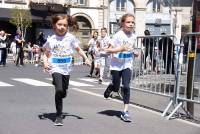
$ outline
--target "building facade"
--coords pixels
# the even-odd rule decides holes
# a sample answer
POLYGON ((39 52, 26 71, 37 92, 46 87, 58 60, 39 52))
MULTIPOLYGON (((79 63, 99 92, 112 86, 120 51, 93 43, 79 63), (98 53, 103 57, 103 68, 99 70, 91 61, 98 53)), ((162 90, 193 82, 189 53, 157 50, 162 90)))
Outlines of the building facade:
POLYGON ((137 35, 143 35, 144 30, 149 29, 152 35, 158 35, 164 32, 168 34, 176 34, 180 39, 181 35, 181 30, 183 25, 190 25, 190 19, 191 1, 185 0, 177 0, 173 0, 173 3, 168 0, 0 0, 0 23, 1 21, 0 29, 5 29, 10 33, 15 34, 16 27, 8 23, 10 17, 11 17, 9 13, 12 8, 18 7, 26 10, 30 10, 32 14, 33 22, 33 26, 29 31, 30 39, 34 41, 38 33, 41 31, 45 33, 46 37, 52 33, 51 28, 49 21, 50 16, 55 13, 60 13, 58 12, 69 14, 77 19, 81 30, 77 34, 82 43, 82 47, 86 46, 87 42, 91 35, 92 31, 97 30, 103 27, 108 28, 109 34, 112 35, 120 28, 120 24, 119 24, 121 16, 126 13, 131 13, 135 15, 136 24, 135 31, 137 35))

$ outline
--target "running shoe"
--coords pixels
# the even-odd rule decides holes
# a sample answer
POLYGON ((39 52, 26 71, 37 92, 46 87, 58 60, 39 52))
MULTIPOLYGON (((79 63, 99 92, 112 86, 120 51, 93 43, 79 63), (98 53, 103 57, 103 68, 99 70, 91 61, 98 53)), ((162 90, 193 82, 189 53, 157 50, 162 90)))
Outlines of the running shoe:
POLYGON ((109 97, 112 91, 112 86, 114 85, 111 84, 110 83, 104 93, 104 97, 107 98, 109 97))
POLYGON ((121 119, 125 122, 131 122, 131 120, 130 116, 128 112, 122 112, 121 117, 121 119))
POLYGON ((57 116, 55 121, 54 124, 56 126, 63 126, 63 120, 61 116, 57 116))
POLYGON ((100 84, 102 84, 103 80, 102 82, 102 79, 99 79, 98 82, 100 84))

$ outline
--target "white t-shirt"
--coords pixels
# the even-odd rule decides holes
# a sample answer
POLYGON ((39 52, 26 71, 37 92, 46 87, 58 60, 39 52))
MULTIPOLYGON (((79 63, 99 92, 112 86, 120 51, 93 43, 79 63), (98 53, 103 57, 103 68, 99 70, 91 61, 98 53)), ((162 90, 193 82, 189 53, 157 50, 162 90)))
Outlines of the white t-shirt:
POLYGON ((13 54, 14 53, 15 55, 16 51, 16 43, 13 41, 11 44, 10 48, 13 54))
POLYGON ((88 52, 90 53, 94 53, 94 50, 97 44, 97 39, 92 38, 92 39, 89 40, 88 45, 89 47, 88 52))
POLYGON ((2 36, 4 37, 0 36, 0 48, 6 48, 6 36, 2 36))
MULTIPOLYGON (((129 51, 125 51, 112 54, 110 68, 110 70, 115 70, 119 71, 129 68, 132 70, 132 64, 134 56, 132 49, 129 51)), ((117 47, 118 47, 124 44, 129 44, 130 46, 130 48, 135 48, 136 39, 136 35, 133 33, 128 35, 126 34, 121 30, 119 31, 114 35, 112 39, 112 43, 111 43, 114 48, 117 47)))
POLYGON ((73 35, 69 33, 67 33, 63 36, 52 35, 50 38, 48 38, 46 43, 45 43, 43 47, 47 49, 47 51, 49 51, 51 55, 48 59, 52 66, 51 70, 49 70, 49 73, 53 73, 55 72, 60 73, 64 75, 69 75, 70 71, 71 71, 71 67, 72 57, 73 50, 79 46, 79 42, 77 38, 73 35))
POLYGON ((102 50, 108 48, 108 47, 111 42, 111 38, 110 40, 109 36, 104 36, 106 37, 101 37, 97 40, 100 42, 100 49, 101 47, 100 53, 100 57, 107 57, 108 55, 108 53, 107 55, 105 51, 102 50))
POLYGON ((95 60, 100 59, 100 47, 99 49, 96 45, 94 48, 94 58, 95 60))

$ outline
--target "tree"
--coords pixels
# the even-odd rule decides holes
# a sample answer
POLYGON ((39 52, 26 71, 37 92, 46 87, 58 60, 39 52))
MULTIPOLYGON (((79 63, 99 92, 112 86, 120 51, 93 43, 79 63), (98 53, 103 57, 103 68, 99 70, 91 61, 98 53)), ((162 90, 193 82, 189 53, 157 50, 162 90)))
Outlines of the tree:
POLYGON ((32 26, 32 21, 31 14, 29 10, 21 9, 17 7, 16 7, 12 9, 11 12, 11 19, 9 20, 10 22, 11 23, 17 27, 17 29, 21 31, 22 33, 22 38, 25 38, 27 29, 28 28, 32 26))

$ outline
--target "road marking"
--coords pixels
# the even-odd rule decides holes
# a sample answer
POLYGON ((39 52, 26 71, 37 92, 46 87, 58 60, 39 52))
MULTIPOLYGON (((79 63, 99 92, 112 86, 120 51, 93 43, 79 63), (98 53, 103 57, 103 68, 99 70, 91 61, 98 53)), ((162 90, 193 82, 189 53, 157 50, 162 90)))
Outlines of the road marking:
POLYGON ((50 81, 52 81, 52 78, 44 78, 50 81))
POLYGON ((6 87, 15 86, 4 82, 3 82, 0 81, 0 87, 6 87))
MULTIPOLYGON (((78 78, 81 80, 89 82, 98 83, 98 80, 97 79, 87 78, 78 78)), ((103 80, 102 84, 105 85, 109 85, 111 83, 109 82, 104 82, 103 80)))
MULTIPOLYGON (((93 85, 88 84, 75 81, 70 80, 69 82, 69 86, 70 85, 78 87, 92 87, 93 85)), ((52 82, 52 78, 46 78, 47 80, 51 80, 52 82)))
MULTIPOLYGON (((104 96, 103 95, 88 91, 76 88, 72 88, 72 90, 73 90, 87 94, 102 98, 104 98, 104 96)), ((138 106, 137 106, 133 104, 129 104, 129 106, 135 108, 149 112, 160 116, 161 118, 162 113, 161 113, 148 109, 138 106)), ((183 123, 198 127, 200 128, 200 125, 195 123, 184 120, 178 119, 174 119, 176 120, 183 123)), ((122 104, 124 103, 120 100, 115 99, 111 98, 108 99, 118 103, 122 104)))
MULTIPOLYGON (((77 78, 84 81, 95 83, 98 83, 98 80, 97 79, 89 78, 77 78)), ((107 86, 112 82, 104 82, 103 80, 102 84, 107 86)), ((132 85, 130 85, 130 88, 134 88, 134 86, 132 85)), ((130 84, 132 84, 131 82, 130 84)), ((120 86, 122 86, 121 84, 120 86)))
POLYGON ((80 87, 87 86, 94 86, 92 85, 83 83, 74 81, 71 81, 70 79, 69 84, 71 85, 80 87))
POLYGON ((51 86, 53 85, 45 82, 44 82, 32 79, 26 78, 12 78, 13 80, 24 83, 29 85, 38 86, 51 86))

